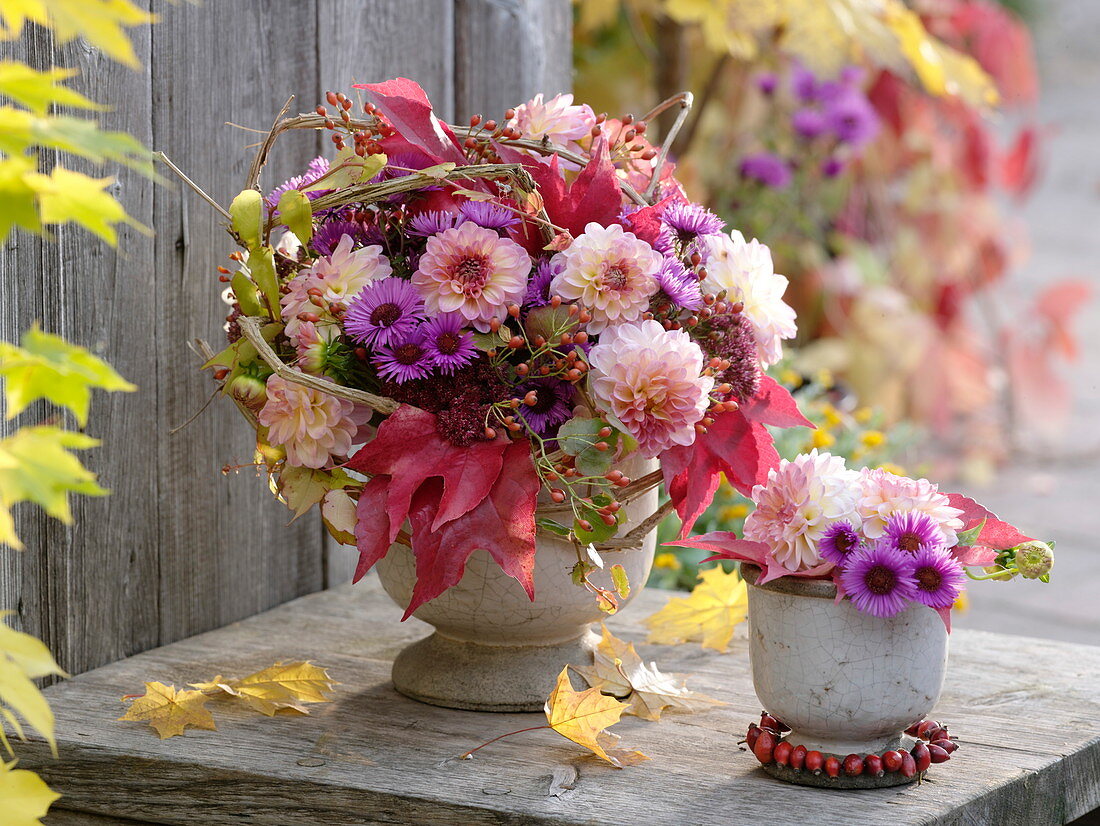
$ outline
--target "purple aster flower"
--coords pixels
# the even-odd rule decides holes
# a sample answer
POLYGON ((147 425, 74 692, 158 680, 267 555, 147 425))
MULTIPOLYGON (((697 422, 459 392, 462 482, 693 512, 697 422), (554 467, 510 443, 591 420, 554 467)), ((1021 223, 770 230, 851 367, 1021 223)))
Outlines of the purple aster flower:
POLYGON ((552 378, 542 380, 530 381, 517 387, 515 393, 516 397, 523 398, 531 391, 535 391, 536 399, 533 405, 521 405, 518 411, 530 428, 540 435, 548 435, 573 415, 570 405, 573 394, 573 386, 567 382, 552 378))
POLYGON ((471 201, 467 200, 458 207, 464 218, 484 228, 498 230, 505 230, 516 226, 520 223, 520 219, 517 215, 495 203, 480 201, 471 201))
POLYGON ((460 216, 450 212, 433 210, 418 213, 410 218, 406 226, 407 234, 425 237, 434 235, 456 226, 460 216))
POLYGON ((885 524, 885 532, 878 542, 886 545, 891 549, 912 554, 922 550, 937 550, 944 549, 946 545, 945 537, 936 520, 928 514, 920 511, 906 511, 891 515, 885 524))
POLYGON ((804 103, 808 103, 817 99, 819 92, 819 86, 816 76, 810 71, 802 66, 797 66, 792 75, 792 88, 797 98, 804 103))
POLYGON ((838 566, 844 566, 852 553, 859 550, 861 545, 861 539, 858 533, 849 521, 843 520, 832 524, 826 529, 818 543, 818 551, 822 558, 838 566))
POLYGON ((834 178, 840 175, 845 170, 845 164, 842 159, 835 157, 829 157, 823 161, 820 168, 823 175, 827 178, 834 178))
POLYGON ((817 109, 809 108, 804 108, 796 111, 792 116, 791 123, 794 130, 801 138, 811 140, 819 136, 826 131, 828 125, 824 114, 817 109))
POLYGON ((380 377, 401 384, 411 380, 424 378, 431 374, 433 363, 433 357, 426 346, 423 332, 416 328, 403 338, 395 339, 392 345, 378 348, 372 360, 380 377))
POLYGON ((857 609, 877 617, 891 617, 901 612, 916 595, 917 583, 914 574, 914 563, 912 555, 894 550, 882 543, 853 552, 840 575, 840 584, 857 609))
POLYGON ((353 248, 358 248, 369 245, 374 240, 371 233, 366 226, 360 223, 351 221, 331 221, 317 229, 312 238, 310 245, 315 251, 325 256, 330 256, 339 244, 345 234, 352 238, 353 248))
POLYGON ((662 223, 673 230, 684 242, 692 240, 699 235, 717 235, 722 233, 724 229, 724 223, 722 219, 699 204, 691 203, 673 203, 666 208, 661 216, 662 223))
POLYGON ((317 156, 308 163, 306 175, 315 176, 314 180, 327 172, 330 167, 330 163, 328 159, 323 156, 317 156))
MULTIPOLYGON (((312 184, 328 171, 329 163, 324 157, 320 156, 313 159, 309 164, 305 173, 293 177, 279 185, 266 196, 265 202, 269 209, 273 210, 277 208, 278 202, 283 193, 292 189, 302 189, 312 184)), ((319 191, 306 193, 307 197, 312 200, 325 193, 324 189, 319 191)))
POLYGON ((345 317, 344 326, 349 336, 362 343, 371 346, 393 345, 397 341, 404 340, 418 325, 423 318, 423 300, 409 281, 395 277, 388 277, 375 282, 359 292, 352 300, 345 317))
POLYGON ((661 292, 674 306, 692 310, 700 309, 703 304, 702 295, 698 279, 691 273, 677 260, 671 257, 665 257, 664 262, 656 274, 656 278, 661 292))
POLYGON ((913 560, 916 591, 913 600, 933 608, 949 608, 964 589, 966 580, 966 575, 960 563, 947 549, 923 549, 917 552, 913 560))
POLYGON ((522 306, 529 308, 548 306, 550 299, 550 285, 556 273, 550 259, 544 259, 538 262, 533 276, 528 283, 527 290, 522 306))
POLYGON ((761 73, 756 76, 755 81, 757 87, 761 93, 769 97, 774 94, 778 85, 778 77, 773 73, 761 73))
POLYGON ((827 102, 825 116, 829 129, 840 142, 859 148, 875 138, 880 128, 880 121, 872 106, 864 95, 857 90, 850 89, 827 102))
POLYGON ((763 152, 746 156, 742 160, 740 166, 740 173, 743 177, 757 181, 767 187, 778 189, 784 188, 791 183, 792 175, 787 163, 781 158, 771 153, 763 152))
POLYGON ((423 344, 430 355, 434 366, 445 375, 451 375, 458 369, 464 367, 474 361, 478 354, 471 332, 462 330, 465 319, 458 313, 447 313, 432 318, 419 328, 424 337, 423 344))

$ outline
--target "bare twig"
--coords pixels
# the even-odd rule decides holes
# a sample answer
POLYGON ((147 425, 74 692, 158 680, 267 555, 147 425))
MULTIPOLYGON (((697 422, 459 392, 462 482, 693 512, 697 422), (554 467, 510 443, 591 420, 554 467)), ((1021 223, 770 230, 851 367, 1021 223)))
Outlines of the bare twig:
POLYGON ((669 499, 652 514, 623 536, 615 537, 597 545, 597 549, 619 550, 635 548, 641 545, 648 534, 657 527, 660 523, 673 510, 673 503, 669 499))
POLYGON ((228 221, 232 220, 228 211, 219 204, 184 173, 169 159, 165 153, 161 151, 153 152, 154 157, 164 164, 191 189, 208 203, 228 221))
POLYGON ((368 407, 387 416, 393 413, 401 406, 396 401, 367 392, 343 386, 303 372, 284 363, 265 340, 255 319, 247 316, 240 316, 237 320, 243 336, 255 347, 261 359, 281 378, 287 381, 368 407))
POLYGON ((652 113, 645 115, 647 120, 677 102, 680 106, 680 110, 672 126, 664 137, 654 166, 651 180, 644 194, 646 203, 652 203, 653 198, 660 181, 660 173, 667 159, 668 153, 692 107, 695 98, 690 91, 684 91, 664 101, 655 108, 652 113))

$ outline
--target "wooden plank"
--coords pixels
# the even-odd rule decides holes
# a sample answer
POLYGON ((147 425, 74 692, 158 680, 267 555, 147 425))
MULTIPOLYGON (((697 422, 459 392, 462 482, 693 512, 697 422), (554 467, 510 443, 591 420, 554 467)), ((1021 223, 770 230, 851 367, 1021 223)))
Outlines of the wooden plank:
MULTIPOLYGON (((156 332, 152 239, 127 226, 120 229, 118 249, 113 249, 88 233, 69 225, 53 229, 54 244, 18 233, 0 254, 0 337, 14 341, 34 321, 109 360, 122 373, 140 386, 139 393, 94 396, 87 432, 102 439, 105 446, 81 455, 113 495, 106 498, 75 497, 71 503, 76 524, 69 528, 28 505, 18 507, 18 529, 28 549, 23 553, 0 549, 0 609, 16 609, 22 627, 44 639, 66 671, 78 672, 158 644, 157 475, 154 458, 159 434, 152 425, 156 418, 157 382, 150 347, 138 343, 156 332)), ((114 107, 100 117, 104 128, 128 131, 147 144, 152 138, 152 115, 147 76, 117 64, 79 43, 57 48, 44 30, 31 26, 21 40, 5 48, 40 69, 59 64, 82 70, 76 86, 91 98, 114 107)), ((153 184, 133 171, 113 166, 107 169, 66 157, 63 164, 95 176, 114 175, 117 179, 111 190, 135 220, 152 225, 153 184)), ((151 59, 151 33, 144 27, 133 31, 135 51, 144 65, 151 59)), ((14 423, 35 424, 55 412, 39 403, 14 423)), ((45 169, 57 162, 56 153, 43 153, 45 169)))
MULTIPOLYGON (((351 88, 352 83, 381 81, 400 76, 408 77, 418 82, 426 91, 440 117, 450 118, 453 110, 454 41, 452 4, 435 0, 404 0, 400 4, 384 0, 318 0, 317 26, 319 49, 319 86, 314 97, 320 102, 326 90, 342 91, 357 99, 351 88)), ((329 587, 350 582, 358 560, 357 550, 329 540, 326 549, 325 584, 329 587)))
MULTIPOLYGON (((617 771, 547 730, 498 741, 468 761, 455 760, 463 751, 501 733, 539 724, 541 715, 502 715, 452 711, 421 705, 396 694, 388 680, 390 661, 398 649, 427 630, 419 622, 398 623, 399 612, 371 578, 360 584, 302 598, 258 617, 99 669, 47 690, 60 730, 60 759, 54 762, 40 743, 24 758, 64 794, 67 807, 101 814, 171 823, 328 824, 458 822, 474 824, 628 822, 639 824, 817 823, 966 824, 1063 824, 1099 806, 1100 699, 1093 682, 1100 669, 1100 649, 974 632, 953 634, 948 687, 934 715, 949 724, 964 746, 949 764, 936 768, 921 786, 837 795, 783 784, 768 778, 737 742, 760 708, 751 687, 744 628, 726 656, 691 646, 641 648, 665 670, 692 673, 689 685, 729 704, 697 715, 668 715, 657 725, 628 717, 614 729, 653 759, 639 767, 617 771), (196 731, 162 742, 141 725, 114 722, 121 709, 117 697, 154 678, 179 685, 215 674, 242 674, 280 659, 310 658, 327 666, 340 684, 336 702, 318 707, 311 717, 266 717, 222 704, 213 709, 220 731, 196 731), (577 770, 577 788, 560 798, 547 795, 556 769, 577 770)), ((662 605, 668 595, 650 591, 611 623, 623 638, 642 640, 639 620, 662 605)))
MULTIPOLYGON (((200 373, 186 342, 199 336, 220 345, 226 307, 221 301, 215 268, 233 248, 215 212, 183 187, 156 192, 153 216, 158 232, 153 269, 156 274, 155 350, 149 349, 148 375, 156 381, 155 443, 142 461, 155 462, 159 561, 159 636, 165 642, 222 625, 323 586, 323 541, 319 521, 312 515, 287 526, 288 514, 251 470, 252 432, 234 407, 220 400, 180 432, 169 433, 197 411, 213 390, 209 375, 200 373), (244 465, 239 475, 222 476, 221 470, 226 463, 244 465)), ((316 90, 316 9, 313 2, 269 4, 263 0, 223 0, 199 7, 189 4, 157 8, 163 19, 154 30, 151 88, 154 115, 153 142, 222 204, 227 204, 241 187, 253 155, 254 134, 223 125, 228 121, 266 129, 291 93, 311 108, 316 90)), ((279 140, 263 178, 269 188, 299 170, 317 148, 317 135, 302 133, 279 140)))
POLYGON ((507 107, 516 106, 541 91, 549 96, 570 89, 572 76, 571 5, 568 0, 455 0, 455 95, 456 117, 463 118, 479 112, 488 118, 500 118, 507 107))

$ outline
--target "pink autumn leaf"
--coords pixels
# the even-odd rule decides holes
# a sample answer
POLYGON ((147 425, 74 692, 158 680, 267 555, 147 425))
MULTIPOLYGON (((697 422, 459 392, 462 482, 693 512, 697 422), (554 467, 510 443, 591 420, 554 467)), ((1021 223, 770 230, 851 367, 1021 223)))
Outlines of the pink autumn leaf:
POLYGON ((724 474, 732 486, 745 495, 750 495, 754 485, 766 483, 769 470, 778 466, 780 459, 766 425, 782 427, 813 426, 801 413, 789 392, 770 377, 764 376, 758 394, 736 410, 717 414, 714 423, 689 446, 676 446, 661 454, 661 463, 667 490, 682 521, 681 538, 686 537, 697 519, 710 504, 724 474))
POLYGON ((366 90, 372 102, 409 144, 421 149, 438 162, 452 162, 463 165, 468 162, 460 144, 448 127, 436 118, 426 93, 416 82, 407 78, 401 77, 381 83, 365 84, 354 84, 354 88, 366 90))
POLYGON ((668 197, 656 204, 640 208, 625 218, 626 228, 639 238, 652 246, 656 245, 662 229, 661 216, 666 208, 671 204, 681 199, 674 195, 668 197))
POLYGON ((504 453, 509 443, 506 439, 476 443, 464 448, 454 446, 438 435, 435 415, 419 408, 403 405, 380 425, 374 438, 349 459, 346 468, 371 476, 385 476, 389 478, 384 508, 389 520, 390 542, 395 538, 409 511, 414 493, 424 481, 438 476, 444 481, 434 529, 470 511, 486 498, 500 472, 504 453), (416 445, 416 451, 409 450, 410 445, 416 445))
POLYGON ((388 551, 396 535, 396 530, 390 535, 390 523, 386 507, 389 477, 381 476, 370 480, 361 491, 356 509, 356 521, 354 532, 360 556, 352 582, 358 582, 388 551))
POLYGON ((606 141, 598 137, 593 146, 591 159, 571 185, 567 184, 560 170, 557 155, 553 156, 549 164, 538 161, 524 163, 537 184, 548 216, 555 225, 568 231, 575 237, 581 235, 589 222, 595 222, 605 227, 616 222, 621 208, 622 196, 615 169, 609 157, 606 141))
POLYGON ((718 531, 664 543, 666 545, 695 548, 711 551, 715 554, 703 562, 725 559, 749 562, 760 567, 763 572, 757 584, 763 584, 783 576, 812 577, 822 576, 833 569, 832 563, 826 562, 802 571, 790 571, 775 561, 768 546, 764 543, 740 539, 734 533, 718 531))
POLYGON ((414 495, 409 516, 412 526, 412 545, 416 563, 417 581, 403 619, 407 619, 422 604, 436 597, 461 580, 468 557, 475 549, 486 549, 506 574, 519 581, 530 598, 534 598, 533 574, 535 550, 535 526, 534 515, 540 484, 526 440, 508 444, 502 469, 488 496, 469 512, 435 529, 440 488, 436 479, 426 481, 414 495))
MULTIPOLYGON (((949 505, 963 512, 960 516, 964 525, 964 531, 974 528, 984 520, 984 524, 974 544, 975 548, 991 549, 995 551, 1005 550, 1033 539, 1023 534, 1011 525, 1001 520, 992 512, 974 500, 957 493, 948 493, 949 505)), ((971 563, 966 562, 962 564, 990 564, 988 563, 971 563)))

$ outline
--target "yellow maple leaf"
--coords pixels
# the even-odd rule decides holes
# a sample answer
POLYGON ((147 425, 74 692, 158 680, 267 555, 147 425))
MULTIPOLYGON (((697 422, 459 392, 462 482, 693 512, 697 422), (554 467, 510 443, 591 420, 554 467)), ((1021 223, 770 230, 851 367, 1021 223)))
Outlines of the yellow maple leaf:
POLYGON ((671 599, 665 607, 645 620, 645 625, 650 631, 648 642, 663 644, 675 644, 699 640, 703 647, 726 652, 735 627, 744 620, 747 614, 747 587, 735 570, 727 574, 719 565, 699 572, 699 582, 688 597, 671 599))
POLYGON ((599 757, 614 766, 622 768, 650 759, 639 751, 618 747, 619 736, 604 730, 617 722, 628 706, 612 697, 604 695, 599 689, 591 688, 578 692, 571 685, 567 665, 560 673, 555 687, 545 704, 545 713, 550 727, 559 734, 591 751, 599 757))
POLYGON ((42 826, 41 818, 45 816, 51 804, 61 796, 52 791, 38 775, 30 771, 15 768, 16 760, 9 763, 0 763, 0 801, 3 801, 3 823, 7 826, 42 826))
MULTIPOLYGON (((54 718, 48 704, 33 680, 50 675, 67 676, 58 666, 46 646, 37 638, 10 628, 5 620, 13 611, 2 611, 0 615, 0 715, 17 736, 24 737, 19 718, 39 732, 55 752, 54 729, 54 718)), ((0 743, 11 753, 4 727, 0 721, 0 743)))
POLYGON ((145 683, 146 693, 134 700, 126 714, 118 719, 122 721, 145 722, 155 729, 160 739, 183 734, 186 725, 206 730, 217 730, 212 716, 204 705, 210 698, 200 691, 178 690, 174 687, 156 681, 145 683))
POLYGON ((654 662, 645 664, 633 645, 617 638, 604 626, 601 640, 594 652, 594 661, 592 667, 576 667, 577 671, 582 674, 592 687, 625 700, 629 704, 624 714, 632 714, 651 721, 659 720, 665 708, 690 712, 725 703, 686 689, 685 678, 678 675, 661 673, 654 662))
POLYGON ((204 691, 219 691, 242 700, 252 708, 268 716, 282 710, 291 710, 304 714, 309 713, 303 704, 326 702, 330 699, 325 694, 332 691, 335 683, 328 675, 326 670, 307 662, 279 663, 238 680, 223 680, 220 675, 209 682, 191 684, 194 688, 204 691))
POLYGON ((26 175, 25 180, 37 193, 40 216, 43 223, 63 224, 71 221, 77 223, 112 245, 117 243, 116 223, 127 223, 144 232, 149 233, 148 228, 128 216, 119 202, 104 190, 116 180, 112 177, 97 179, 56 165, 49 174, 34 173, 26 175))

